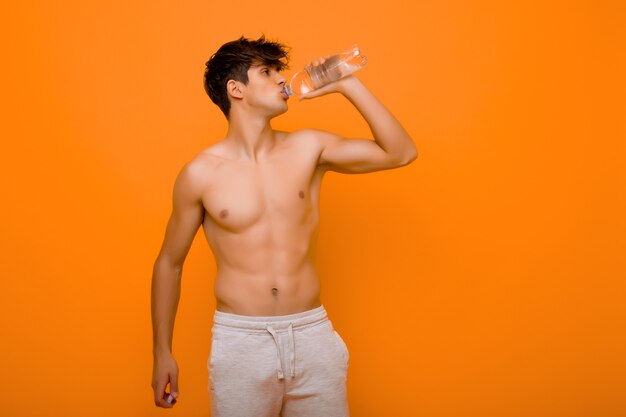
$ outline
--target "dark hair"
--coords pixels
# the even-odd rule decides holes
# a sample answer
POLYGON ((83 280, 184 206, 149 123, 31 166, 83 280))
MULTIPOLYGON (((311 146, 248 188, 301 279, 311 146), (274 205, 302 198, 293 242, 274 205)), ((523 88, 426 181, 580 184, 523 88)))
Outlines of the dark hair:
POLYGON ((275 41, 265 40, 264 33, 258 40, 247 39, 242 36, 238 39, 224 44, 210 58, 206 63, 206 67, 204 75, 204 87, 211 100, 217 105, 228 119, 231 105, 226 88, 227 82, 231 79, 242 82, 246 85, 249 81, 247 73, 250 67, 255 64, 261 64, 276 67, 278 71, 289 68, 289 52, 291 48, 275 41))

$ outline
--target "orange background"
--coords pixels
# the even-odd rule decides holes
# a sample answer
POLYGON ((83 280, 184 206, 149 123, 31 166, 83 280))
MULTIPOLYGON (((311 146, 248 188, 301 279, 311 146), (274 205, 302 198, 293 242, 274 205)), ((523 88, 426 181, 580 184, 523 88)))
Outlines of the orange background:
MULTIPOLYGON (((226 120, 201 87, 204 63, 219 46, 242 35, 255 38, 262 34, 292 46, 292 74, 316 56, 341 51, 358 42, 370 61, 357 75, 395 115, 414 139, 421 156, 408 167, 362 175, 327 174, 322 190, 319 253, 323 303, 351 351, 348 385, 352 416, 498 417, 503 416, 626 416, 625 301, 626 118, 624 2, 389 1, 370 3, 348 0, 310 2, 88 2, 84 1, 16 2, 4 7, 2 21, 2 270, 1 313, 3 390, 2 416, 209 416, 207 377, 215 266, 208 246, 199 232, 186 262, 174 337, 174 353, 180 368, 180 401, 173 410, 158 409, 153 405, 150 288, 152 266, 160 247, 170 211, 173 180, 184 163, 226 134, 226 120)), ((335 94, 299 103, 291 99, 289 112, 273 121, 276 129, 322 128, 350 137, 372 137, 366 123, 345 97, 335 94)))

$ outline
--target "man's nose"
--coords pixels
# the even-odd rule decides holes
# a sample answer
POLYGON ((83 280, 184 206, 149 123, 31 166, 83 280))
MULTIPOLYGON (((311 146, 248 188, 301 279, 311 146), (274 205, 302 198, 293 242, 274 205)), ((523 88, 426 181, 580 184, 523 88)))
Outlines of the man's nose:
POLYGON ((277 79, 278 79, 278 84, 280 85, 284 85, 286 81, 284 77, 280 75, 279 75, 277 79))

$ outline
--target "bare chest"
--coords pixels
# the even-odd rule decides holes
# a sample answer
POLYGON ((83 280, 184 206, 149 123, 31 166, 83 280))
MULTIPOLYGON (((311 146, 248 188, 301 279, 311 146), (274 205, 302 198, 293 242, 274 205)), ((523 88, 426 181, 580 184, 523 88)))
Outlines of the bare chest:
POLYGON ((274 227, 278 227, 282 224, 304 222, 313 214, 317 200, 317 193, 319 185, 319 173, 315 172, 315 160, 285 155, 258 164, 227 162, 220 164, 210 188, 203 196, 204 207, 211 220, 219 227, 234 232, 240 232, 262 221, 271 222, 274 227))

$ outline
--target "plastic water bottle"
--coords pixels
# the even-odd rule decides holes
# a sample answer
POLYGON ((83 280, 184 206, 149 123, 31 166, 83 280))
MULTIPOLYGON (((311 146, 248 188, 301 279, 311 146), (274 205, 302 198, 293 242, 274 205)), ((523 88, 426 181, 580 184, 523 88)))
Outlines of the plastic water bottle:
POLYGON ((356 43, 350 50, 327 57, 324 62, 316 66, 308 65, 301 71, 294 74, 288 84, 285 85, 284 92, 289 96, 295 93, 299 96, 320 88, 330 83, 340 79, 358 70, 367 64, 367 59, 364 55, 356 43))

